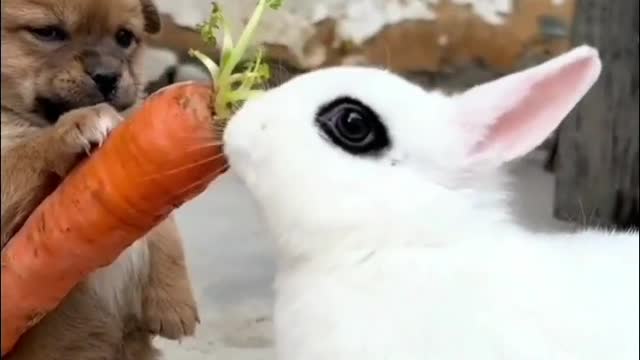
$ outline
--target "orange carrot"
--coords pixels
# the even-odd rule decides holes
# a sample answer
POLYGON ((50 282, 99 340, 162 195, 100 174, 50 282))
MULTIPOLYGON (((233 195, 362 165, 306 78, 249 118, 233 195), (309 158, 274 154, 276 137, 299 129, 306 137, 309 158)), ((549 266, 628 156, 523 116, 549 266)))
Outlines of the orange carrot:
POLYGON ((252 88, 268 76, 267 68, 258 58, 244 73, 232 74, 248 46, 250 36, 266 7, 276 8, 280 2, 276 0, 260 0, 236 46, 232 44, 227 25, 216 6, 209 21, 202 29, 204 40, 213 40, 213 31, 222 26, 225 34, 220 68, 200 52, 193 52, 210 71, 214 82, 213 90, 209 84, 181 83, 167 87, 150 96, 137 111, 114 131, 100 148, 71 172, 56 190, 41 203, 2 250, 1 293, 2 307, 2 357, 11 350, 22 334, 58 305, 71 289, 98 268, 109 265, 128 247, 167 217, 173 210, 202 192, 226 167, 220 140, 220 130, 239 103, 260 92, 252 88))
POLYGON ((40 204, 2 251, 2 355, 6 352, 26 329, 55 307, 74 286, 91 272, 114 261, 129 245, 167 217, 178 206, 202 192, 225 167, 225 161, 212 119, 210 107, 211 86, 187 83, 173 86, 154 95, 129 119, 123 123, 89 159, 74 169, 58 188, 40 204))

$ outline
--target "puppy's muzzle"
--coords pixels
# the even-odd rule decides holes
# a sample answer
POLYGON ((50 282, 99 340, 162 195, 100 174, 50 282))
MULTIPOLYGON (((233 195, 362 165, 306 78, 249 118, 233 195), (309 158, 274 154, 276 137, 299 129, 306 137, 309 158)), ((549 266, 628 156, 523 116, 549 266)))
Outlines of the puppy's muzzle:
POLYGON ((115 57, 106 55, 102 55, 96 52, 89 52, 85 54, 83 64, 86 72, 94 82, 99 91, 107 101, 112 99, 116 93, 117 88, 122 74, 122 68, 124 65, 124 61, 115 57))

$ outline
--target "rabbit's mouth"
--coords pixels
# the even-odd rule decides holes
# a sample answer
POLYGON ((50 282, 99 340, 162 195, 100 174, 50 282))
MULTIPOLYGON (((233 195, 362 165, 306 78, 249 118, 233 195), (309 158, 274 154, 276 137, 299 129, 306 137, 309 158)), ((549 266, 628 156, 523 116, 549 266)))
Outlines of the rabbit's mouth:
POLYGON ((251 186, 254 182, 256 177, 254 168, 255 160, 252 154, 253 151, 251 131, 248 131, 251 124, 248 124, 249 119, 235 119, 227 124, 223 136, 224 152, 230 166, 230 170, 238 176, 247 186, 251 186))

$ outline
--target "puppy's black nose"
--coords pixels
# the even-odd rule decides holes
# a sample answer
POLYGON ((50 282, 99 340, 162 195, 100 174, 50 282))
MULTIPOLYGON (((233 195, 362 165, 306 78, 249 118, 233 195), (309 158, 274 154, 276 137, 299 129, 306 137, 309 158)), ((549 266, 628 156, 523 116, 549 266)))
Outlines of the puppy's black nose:
POLYGON ((106 99, 110 99, 115 93, 116 88, 120 79, 120 74, 116 72, 97 72, 90 75, 99 90, 106 99))

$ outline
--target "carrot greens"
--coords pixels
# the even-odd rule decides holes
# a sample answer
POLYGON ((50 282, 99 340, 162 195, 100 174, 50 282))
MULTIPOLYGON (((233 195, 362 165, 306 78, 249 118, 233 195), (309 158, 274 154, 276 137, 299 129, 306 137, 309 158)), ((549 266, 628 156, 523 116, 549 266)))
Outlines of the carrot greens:
POLYGON ((222 29, 222 36, 220 64, 216 64, 213 60, 199 50, 191 50, 191 54, 200 60, 207 69, 213 81, 214 105, 214 110, 216 121, 223 125, 227 122, 237 107, 246 100, 263 92, 259 87, 270 77, 270 71, 268 66, 263 60, 263 53, 259 50, 254 60, 249 62, 241 72, 234 72, 239 65, 250 45, 253 36, 263 15, 268 8, 277 9, 282 5, 282 0, 259 0, 257 5, 235 45, 232 38, 229 24, 224 17, 220 6, 214 3, 209 19, 200 28, 200 32, 203 39, 207 44, 218 45, 217 34, 222 29))

